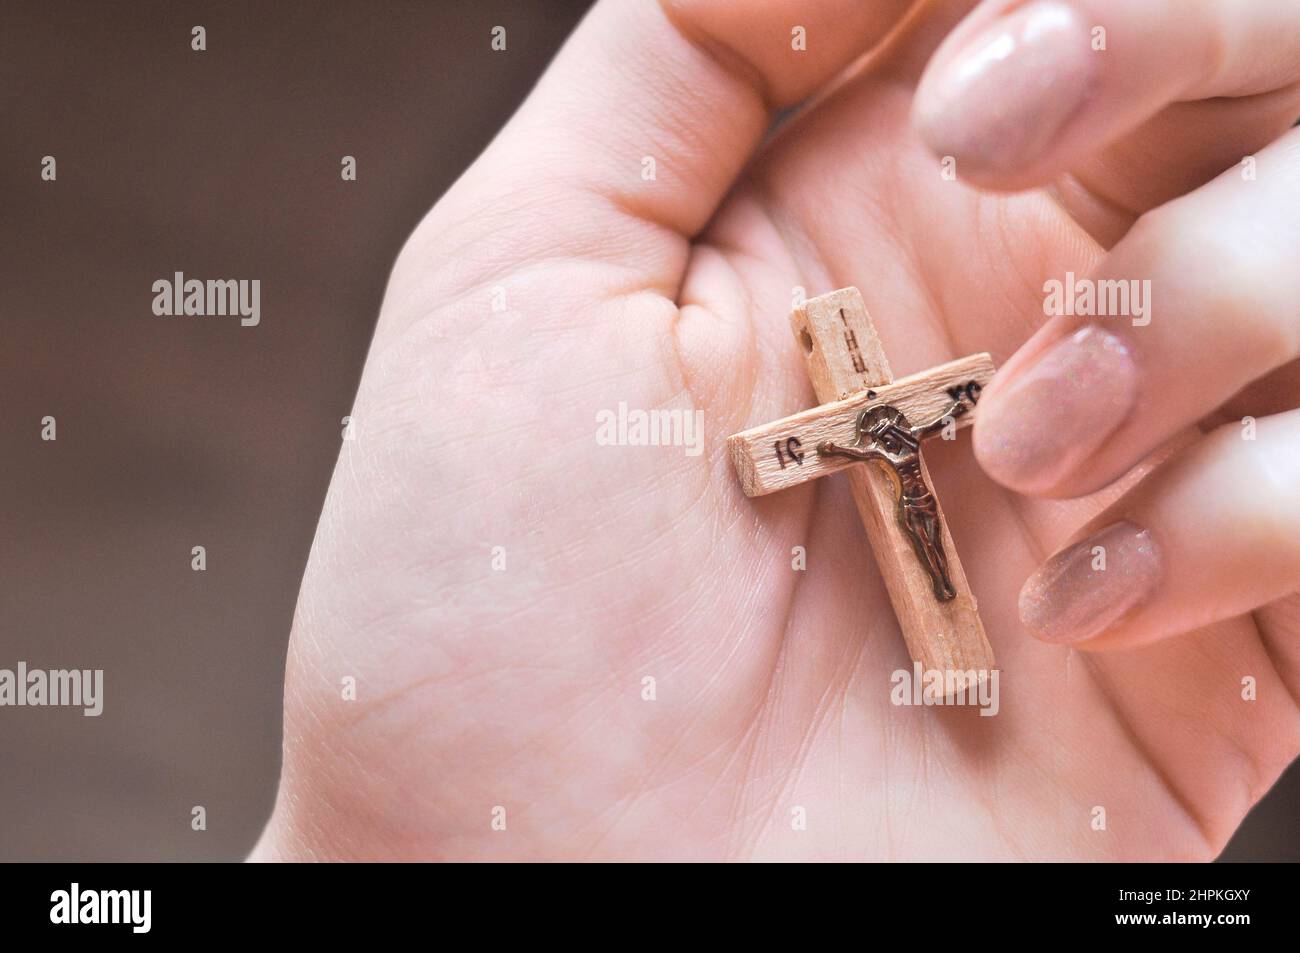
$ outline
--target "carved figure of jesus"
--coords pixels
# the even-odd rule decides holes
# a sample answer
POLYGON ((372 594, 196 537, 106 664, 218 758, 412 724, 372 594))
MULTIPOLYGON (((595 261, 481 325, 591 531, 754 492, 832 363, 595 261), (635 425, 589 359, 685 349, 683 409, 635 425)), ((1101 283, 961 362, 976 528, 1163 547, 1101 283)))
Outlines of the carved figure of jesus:
POLYGON ((918 556, 929 572, 936 598, 941 601, 953 600, 956 593, 949 576, 935 497, 925 480, 921 467, 920 442, 941 432, 947 420, 965 414, 968 408, 962 400, 956 399, 951 407, 933 421, 923 426, 912 426, 901 411, 889 405, 876 406, 864 411, 858 421, 854 446, 840 446, 827 440, 817 445, 818 454, 835 455, 883 464, 894 480, 899 505, 898 514, 900 524, 909 537, 918 556))

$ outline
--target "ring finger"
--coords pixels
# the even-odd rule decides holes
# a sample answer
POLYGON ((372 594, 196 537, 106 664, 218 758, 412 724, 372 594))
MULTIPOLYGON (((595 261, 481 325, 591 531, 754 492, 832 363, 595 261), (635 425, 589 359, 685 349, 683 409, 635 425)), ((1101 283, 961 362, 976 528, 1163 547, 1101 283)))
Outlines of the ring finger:
POLYGON ((1094 649, 1137 646, 1249 612, 1300 587, 1300 498, 1293 489, 1300 483, 1300 409, 1253 422, 1225 424, 1152 473, 1093 521, 1027 581, 1020 597, 1021 621, 1040 639, 1094 649))

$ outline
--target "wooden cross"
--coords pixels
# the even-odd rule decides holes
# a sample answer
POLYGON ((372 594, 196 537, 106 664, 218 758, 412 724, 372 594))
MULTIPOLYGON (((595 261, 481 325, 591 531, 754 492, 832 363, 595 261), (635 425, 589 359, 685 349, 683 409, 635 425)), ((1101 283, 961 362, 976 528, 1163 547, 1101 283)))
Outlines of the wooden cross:
POLYGON ((792 329, 805 354, 807 369, 821 406, 731 436, 727 444, 746 496, 761 496, 844 470, 912 658, 925 669, 954 674, 958 688, 969 682, 960 675, 973 671, 980 682, 995 664, 971 591, 920 453, 920 442, 971 422, 974 405, 995 372, 990 355, 978 353, 896 381, 858 289, 849 287, 810 300, 791 314, 792 329))

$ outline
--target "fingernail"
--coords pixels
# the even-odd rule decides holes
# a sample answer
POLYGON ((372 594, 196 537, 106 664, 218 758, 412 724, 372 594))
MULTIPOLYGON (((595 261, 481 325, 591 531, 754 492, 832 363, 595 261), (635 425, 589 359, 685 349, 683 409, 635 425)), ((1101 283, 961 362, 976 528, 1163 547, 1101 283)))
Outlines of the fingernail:
POLYGON ((1137 399, 1138 371, 1129 349, 1118 337, 1091 324, 1048 347, 1031 365, 1023 369, 981 403, 973 440, 975 452, 983 468, 999 482, 1023 492, 1048 491, 1098 449, 1124 421, 1137 399))
POLYGON ((1000 19, 924 76, 916 97, 916 124, 923 139, 938 155, 951 155, 977 167, 998 171, 1021 167, 1037 158, 1089 94, 1097 61, 1088 27, 1069 6, 1049 0, 1038 0, 1000 19))
POLYGON ((1111 628, 1151 593, 1160 575, 1159 553, 1149 532, 1126 520, 1111 525, 1054 555, 1027 580, 1020 594, 1019 609, 1022 622, 1036 637, 1048 642, 1067 643, 1090 639, 1111 628))

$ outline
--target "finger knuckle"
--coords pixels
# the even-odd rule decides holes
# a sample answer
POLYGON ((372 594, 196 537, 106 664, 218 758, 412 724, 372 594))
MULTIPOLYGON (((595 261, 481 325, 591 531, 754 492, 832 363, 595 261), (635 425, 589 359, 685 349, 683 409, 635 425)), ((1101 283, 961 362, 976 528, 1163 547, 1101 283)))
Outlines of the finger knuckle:
POLYGON ((1229 348, 1241 367, 1254 375, 1279 366, 1300 354, 1300 317, 1295 314, 1285 287, 1284 269, 1277 268, 1276 253, 1251 236, 1172 208, 1147 217, 1139 240, 1150 243, 1158 295, 1164 299, 1163 311, 1205 336, 1204 340, 1229 348))

